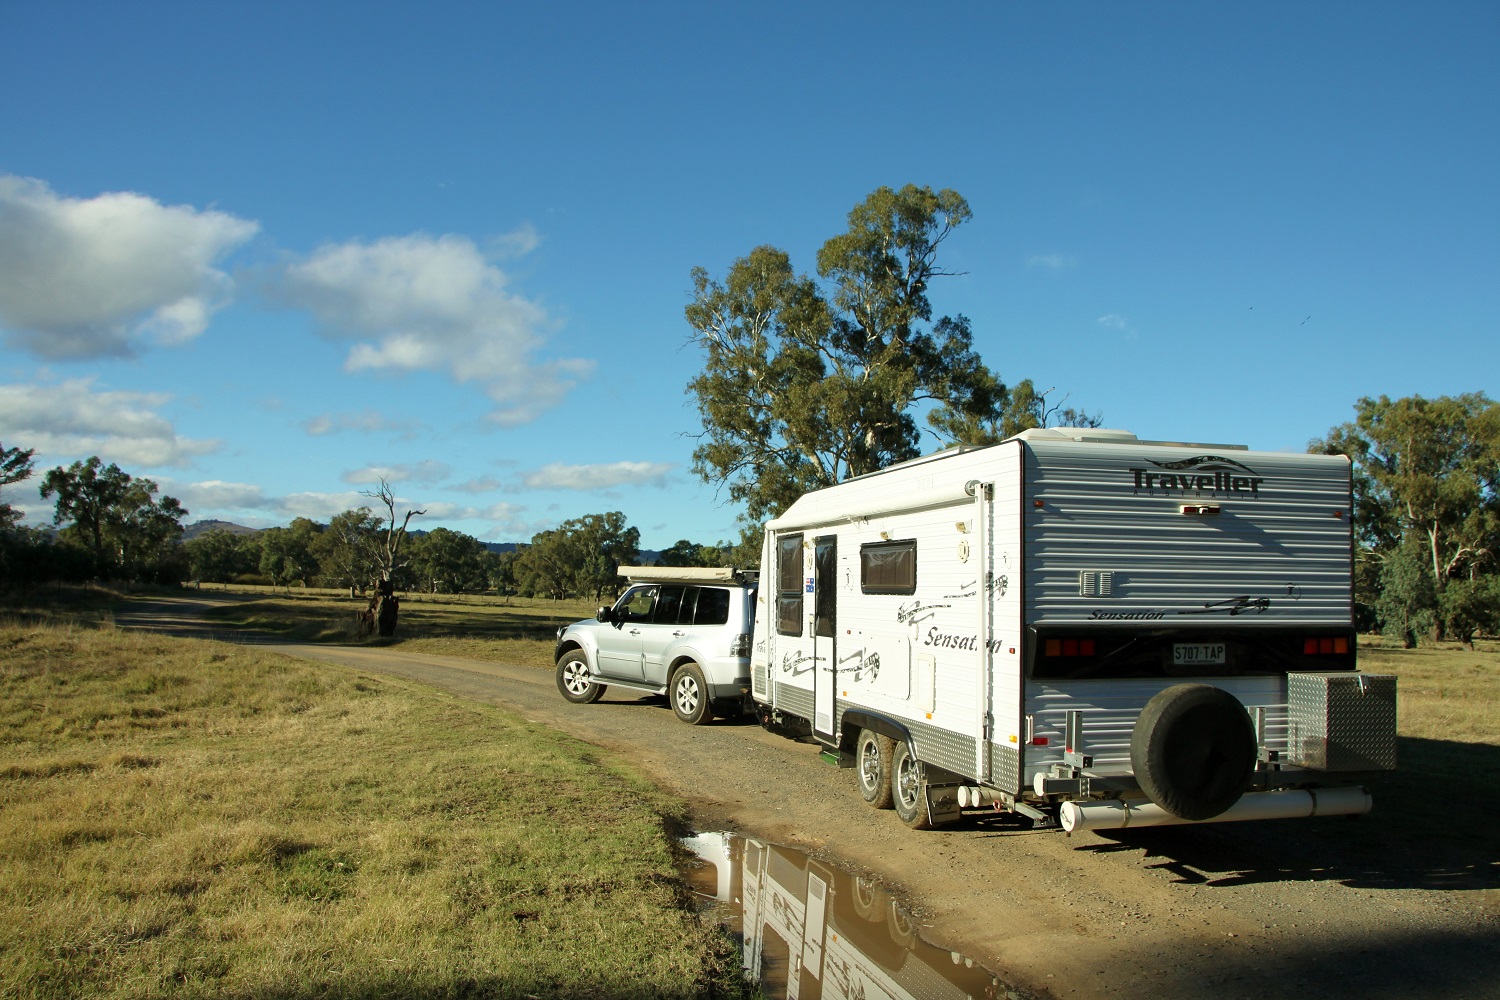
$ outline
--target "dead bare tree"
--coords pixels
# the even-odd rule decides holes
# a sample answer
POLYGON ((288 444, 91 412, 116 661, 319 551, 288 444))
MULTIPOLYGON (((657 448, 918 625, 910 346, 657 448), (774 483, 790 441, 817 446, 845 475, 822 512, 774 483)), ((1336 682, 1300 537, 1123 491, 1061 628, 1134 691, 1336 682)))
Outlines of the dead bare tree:
POLYGON ((398 527, 397 498, 389 482, 382 477, 378 491, 361 491, 361 495, 377 500, 385 507, 387 518, 383 544, 376 552, 380 577, 366 615, 374 624, 381 638, 395 635, 400 600, 394 594, 394 575, 402 564, 399 560, 399 551, 412 517, 425 515, 425 510, 408 509, 400 518, 398 527))

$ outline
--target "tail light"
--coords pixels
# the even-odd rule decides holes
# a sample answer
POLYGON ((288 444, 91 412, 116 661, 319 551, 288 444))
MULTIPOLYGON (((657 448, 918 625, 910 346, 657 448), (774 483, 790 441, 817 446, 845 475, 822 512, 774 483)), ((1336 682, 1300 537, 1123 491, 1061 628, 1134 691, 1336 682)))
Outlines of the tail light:
POLYGON ((1063 638, 1047 638, 1044 644, 1044 654, 1048 657, 1090 657, 1096 654, 1095 640, 1088 638, 1075 639, 1063 638))
POLYGON ((735 636, 730 644, 729 651, 729 655, 737 657, 749 657, 752 646, 752 634, 743 633, 735 636))
POLYGON ((1305 637, 1303 643, 1303 655, 1340 655, 1349 653, 1349 641, 1347 636, 1305 637))

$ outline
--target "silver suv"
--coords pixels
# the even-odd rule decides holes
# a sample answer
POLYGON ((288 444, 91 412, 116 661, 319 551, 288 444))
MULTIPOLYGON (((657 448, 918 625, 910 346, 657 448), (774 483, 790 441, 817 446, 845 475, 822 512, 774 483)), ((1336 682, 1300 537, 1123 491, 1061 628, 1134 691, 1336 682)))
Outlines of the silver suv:
POLYGON ((594 619, 577 622, 558 630, 555 652, 557 687, 566 700, 577 703, 595 703, 610 686, 666 695, 677 717, 688 724, 703 724, 718 716, 738 716, 750 687, 750 652, 756 590, 755 574, 727 569, 660 567, 620 567, 630 586, 612 607, 601 607, 594 619))

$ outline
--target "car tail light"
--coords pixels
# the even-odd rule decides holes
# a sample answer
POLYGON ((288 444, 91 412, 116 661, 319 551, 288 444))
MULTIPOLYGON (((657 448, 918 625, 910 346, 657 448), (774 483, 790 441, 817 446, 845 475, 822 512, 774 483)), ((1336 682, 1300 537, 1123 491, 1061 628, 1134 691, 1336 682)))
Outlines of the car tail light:
POLYGON ((1045 640, 1044 649, 1045 655, 1049 657, 1087 657, 1094 656, 1096 651, 1095 642, 1092 638, 1075 639, 1069 638, 1050 638, 1045 640))
POLYGON ((749 656, 752 648, 752 635, 743 633, 735 636, 731 642, 729 651, 731 656, 742 657, 749 656))
POLYGON ((1347 636, 1324 636, 1320 637, 1304 637, 1303 650, 1304 655, 1340 655, 1349 653, 1349 642, 1347 636))

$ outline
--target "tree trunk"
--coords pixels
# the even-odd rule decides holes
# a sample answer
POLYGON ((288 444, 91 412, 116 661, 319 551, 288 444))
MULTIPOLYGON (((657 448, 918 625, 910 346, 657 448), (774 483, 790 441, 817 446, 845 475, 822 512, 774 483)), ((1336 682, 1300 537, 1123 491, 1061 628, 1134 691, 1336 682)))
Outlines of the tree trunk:
POLYGON ((399 599, 394 595, 392 581, 383 580, 378 583, 374 609, 378 634, 382 637, 393 637, 396 629, 399 607, 399 599))

